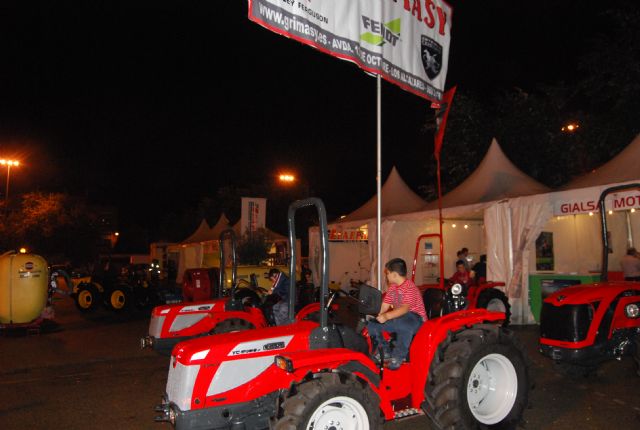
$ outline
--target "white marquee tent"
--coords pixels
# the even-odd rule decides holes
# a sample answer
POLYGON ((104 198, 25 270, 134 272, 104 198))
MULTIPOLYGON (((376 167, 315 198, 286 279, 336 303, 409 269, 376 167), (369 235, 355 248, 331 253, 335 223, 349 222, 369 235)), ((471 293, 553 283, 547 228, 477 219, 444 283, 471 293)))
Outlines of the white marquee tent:
MULTIPOLYGON (((541 231, 553 232, 556 257, 554 272, 572 274, 597 272, 600 268, 602 244, 599 236, 598 217, 588 213, 596 210, 597 201, 602 191, 611 186, 640 180, 640 175, 630 167, 640 163, 640 138, 636 138, 631 145, 608 163, 583 178, 576 179, 559 191, 552 192, 517 169, 504 155, 495 141, 476 171, 460 186, 442 198, 447 202, 443 208, 445 251, 445 268, 452 268, 456 251, 464 245, 477 254, 486 253, 488 257, 488 279, 506 281, 506 289, 512 305, 512 321, 516 324, 527 324, 535 322, 529 306, 529 274, 535 271, 535 242, 541 231), (472 186, 478 187, 474 192, 472 186)), ((382 224, 382 262, 398 255, 410 264, 413 260, 416 239, 419 234, 438 232, 437 203, 425 205, 426 210, 405 214, 385 215, 382 224)), ((631 211, 640 207, 640 192, 626 192, 612 196, 608 205, 613 211, 609 218, 613 252, 610 256, 610 270, 616 270, 627 246, 640 240, 640 214, 631 211)), ((364 221, 334 224, 329 228, 345 228, 367 224, 370 249, 375 249, 375 218, 364 221)), ((310 236, 310 257, 314 256, 314 242, 310 236)), ((375 273, 375 262, 370 261, 370 273, 375 273)))

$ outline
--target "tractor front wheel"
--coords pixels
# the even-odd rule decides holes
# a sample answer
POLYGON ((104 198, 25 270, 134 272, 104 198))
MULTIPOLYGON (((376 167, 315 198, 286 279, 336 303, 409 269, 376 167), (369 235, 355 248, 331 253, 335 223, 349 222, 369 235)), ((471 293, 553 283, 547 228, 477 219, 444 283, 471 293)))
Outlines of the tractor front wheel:
POLYGON ((296 393, 285 400, 282 405, 284 413, 275 426, 275 430, 290 430, 339 429, 365 430, 382 428, 378 397, 367 385, 347 376, 334 373, 322 374, 319 378, 301 384, 295 387, 296 393))
POLYGON ((475 429, 479 427, 489 429, 511 429, 517 426, 527 405, 530 385, 526 356, 522 347, 511 331, 500 327, 491 325, 476 325, 471 328, 456 332, 443 341, 433 359, 425 389, 425 400, 423 408, 437 429, 451 428, 462 429, 475 429))
POLYGON ((122 312, 127 310, 131 307, 133 296, 131 289, 128 285, 118 285, 111 288, 106 299, 107 304, 110 309, 117 312, 122 312))
POLYGON ((230 318, 220 322, 212 329, 210 334, 216 334, 229 333, 234 332, 243 331, 255 328, 253 324, 246 320, 238 318, 230 318))
POLYGON ((99 303, 100 299, 100 294, 97 288, 92 284, 87 283, 83 283, 78 286, 77 291, 74 297, 74 301, 77 308, 82 312, 89 312, 95 310, 99 303))
POLYGON ((501 312, 505 313, 505 320, 502 327, 506 327, 510 324, 511 311, 511 307, 507 297, 503 291, 494 288, 490 288, 481 292, 477 300, 476 308, 483 308, 489 311, 501 312))

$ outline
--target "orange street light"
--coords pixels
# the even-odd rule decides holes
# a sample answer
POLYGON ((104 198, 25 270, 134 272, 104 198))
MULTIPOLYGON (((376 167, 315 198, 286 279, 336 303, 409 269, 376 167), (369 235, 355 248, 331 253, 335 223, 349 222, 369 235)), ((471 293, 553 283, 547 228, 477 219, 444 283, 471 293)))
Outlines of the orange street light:
POLYGON ((294 175, 286 173, 281 173, 278 178, 280 182, 289 184, 295 182, 296 179, 294 175))
POLYGON ((581 126, 577 123, 569 123, 561 128, 561 131, 566 132, 574 132, 581 126))
POLYGON ((0 159, 0 165, 8 167, 7 168, 7 178, 6 183, 5 202, 7 202, 9 197, 9 193, 10 175, 11 167, 18 167, 20 164, 20 162, 16 160, 0 159))

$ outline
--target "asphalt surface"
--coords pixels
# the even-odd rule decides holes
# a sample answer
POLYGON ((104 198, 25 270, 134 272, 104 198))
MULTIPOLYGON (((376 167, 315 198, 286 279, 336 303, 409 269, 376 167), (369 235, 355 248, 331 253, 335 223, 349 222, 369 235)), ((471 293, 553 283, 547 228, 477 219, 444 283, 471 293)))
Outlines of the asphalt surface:
MULTIPOLYGON (((120 315, 101 309, 90 315, 81 314, 67 297, 56 301, 56 325, 44 327, 41 334, 10 333, 0 337, 0 429, 15 430, 63 429, 68 430, 104 429, 133 430, 170 430, 167 423, 155 423, 153 407, 158 403, 165 387, 168 364, 168 358, 147 350, 140 350, 138 340, 147 331, 149 311, 120 315)), ((530 394, 530 407, 524 414, 523 428, 531 429, 580 430, 617 428, 628 429, 640 428, 640 378, 636 373, 635 364, 630 357, 604 364, 595 377, 571 379, 556 372, 552 364, 537 352, 537 326, 516 326, 515 330, 526 346, 532 362, 531 372, 536 385, 530 394)), ((385 430, 431 429, 427 419, 421 416, 403 421, 384 424, 385 430)))

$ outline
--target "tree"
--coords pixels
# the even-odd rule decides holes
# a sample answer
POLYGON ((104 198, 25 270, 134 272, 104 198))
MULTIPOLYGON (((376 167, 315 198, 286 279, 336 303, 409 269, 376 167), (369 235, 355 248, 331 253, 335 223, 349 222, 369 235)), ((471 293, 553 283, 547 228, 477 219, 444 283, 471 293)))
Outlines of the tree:
POLYGON ((97 217, 84 202, 61 193, 48 193, 33 192, 22 196, 18 207, 13 210, 3 212, 0 224, 0 248, 7 249, 15 249, 25 246, 28 250, 42 255, 51 263, 55 260, 70 260, 77 264, 82 264, 94 260, 97 255, 100 233, 97 217))

